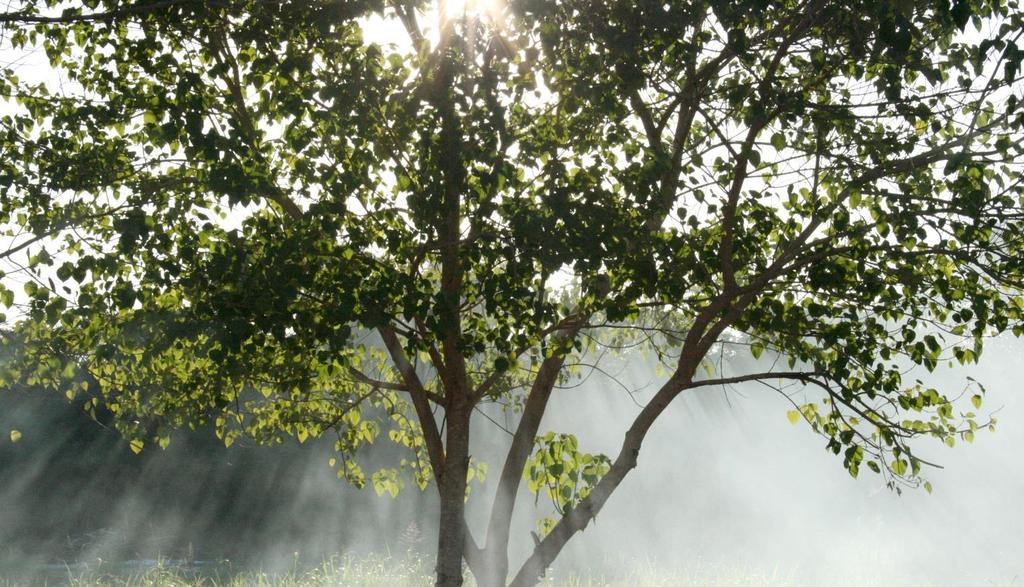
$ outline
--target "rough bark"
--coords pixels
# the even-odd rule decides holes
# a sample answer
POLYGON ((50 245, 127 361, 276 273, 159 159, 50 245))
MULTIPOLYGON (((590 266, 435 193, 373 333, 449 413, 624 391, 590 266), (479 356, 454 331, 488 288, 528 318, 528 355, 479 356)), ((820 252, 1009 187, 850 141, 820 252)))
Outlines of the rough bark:
POLYGON ((437 227, 441 240, 439 251, 441 269, 440 282, 441 300, 437 311, 441 318, 441 351, 444 361, 434 361, 445 390, 445 415, 447 422, 444 474, 439 480, 440 496, 440 512, 437 563, 437 587, 460 587, 463 582, 462 567, 467 531, 464 516, 469 459, 470 420, 473 408, 468 374, 463 353, 460 309, 464 272, 461 257, 460 225, 462 217, 461 200, 466 178, 462 152, 463 140, 451 92, 455 77, 455 64, 450 55, 445 55, 440 63, 439 74, 440 91, 434 96, 435 105, 441 114, 440 147, 437 156, 442 172, 441 216, 437 227))
POLYGON ((436 572, 437 576, 436 583, 437 587, 460 587, 463 582, 462 564, 466 538, 466 526, 464 522, 466 488, 469 459, 469 426, 471 407, 466 401, 453 402, 447 414, 446 453, 444 476, 439 480, 440 498, 440 513, 436 572))
POLYGON ((484 554, 486 575, 478 578, 481 587, 499 587, 505 584, 509 569, 508 548, 510 529, 514 508, 525 464, 533 449, 533 444, 558 374, 564 362, 564 356, 558 355, 545 359, 532 386, 519 424, 515 433, 502 470, 489 522, 484 554))

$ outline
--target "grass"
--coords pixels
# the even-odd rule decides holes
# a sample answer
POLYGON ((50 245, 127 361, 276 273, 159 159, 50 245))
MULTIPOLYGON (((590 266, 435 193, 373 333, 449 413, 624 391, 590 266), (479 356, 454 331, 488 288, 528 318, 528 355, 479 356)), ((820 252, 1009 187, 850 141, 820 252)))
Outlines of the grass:
POLYGON ((0 573, 0 587, 25 587, 65 585, 71 587, 315 587, 325 586, 380 587, 427 587, 431 584, 427 567, 420 561, 381 557, 358 558, 349 556, 330 559, 313 568, 300 569, 297 564, 290 571, 270 572, 236 568, 228 562, 198 566, 178 561, 163 560, 137 565, 134 569, 124 565, 100 562, 94 565, 77 565, 66 567, 63 573, 52 565, 43 572, 30 576, 20 572, 15 578, 5 578, 0 573))
MULTIPOLYGON (((194 565, 172 560, 144 562, 132 568, 125 565, 100 562, 91 566, 79 565, 61 570, 59 566, 48 567, 47 573, 30 576, 23 573, 6 578, 0 569, 0 587, 70 586, 75 587, 428 587, 433 585, 429 557, 410 557, 372 556, 341 556, 326 560, 314 567, 300 567, 297 558, 291 569, 279 572, 269 572, 233 567, 230 563, 194 565)), ((724 563, 698 562, 687 567, 671 570, 649 562, 635 561, 612 574, 552 574, 540 584, 545 587, 776 587, 810 584, 807 577, 800 577, 794 572, 755 569, 724 563)), ((881 582, 876 578, 846 576, 830 580, 814 580, 815 585, 872 586, 889 586, 893 582, 881 582)), ((997 587, 1017 585, 1016 577, 1011 582, 987 582, 983 585, 997 587)), ((894 583, 902 585, 928 585, 910 580, 894 583)), ((467 574, 466 587, 476 587, 472 577, 467 574)))
POLYGON ((128 575, 86 573, 70 577, 68 583, 70 587, 292 587, 312 587, 342 585, 356 587, 428 587, 430 583, 426 570, 418 561, 406 561, 381 557, 356 558, 346 557, 325 561, 315 568, 302 570, 297 569, 275 573, 260 571, 237 571, 226 565, 209 568, 196 568, 179 565, 158 564, 152 568, 128 575))
MULTIPOLYGON (((345 556, 327 560, 315 567, 300 569, 297 563, 292 570, 277 573, 234 569, 228 564, 193 566, 174 561, 154 561, 151 565, 133 570, 105 563, 90 568, 68 567, 63 574, 54 569, 44 576, 4 579, 0 573, 0 587, 50 586, 65 585, 72 587, 326 587, 330 586, 359 587, 430 587, 434 584, 428 558, 372 556, 364 557, 345 556)), ((594 587, 771 586, 794 585, 796 581, 777 574, 752 572, 708 564, 682 571, 667 572, 653 565, 642 563, 615 575, 572 575, 547 577, 542 583, 545 587, 594 587)), ((472 577, 467 574, 466 587, 476 587, 472 577)))

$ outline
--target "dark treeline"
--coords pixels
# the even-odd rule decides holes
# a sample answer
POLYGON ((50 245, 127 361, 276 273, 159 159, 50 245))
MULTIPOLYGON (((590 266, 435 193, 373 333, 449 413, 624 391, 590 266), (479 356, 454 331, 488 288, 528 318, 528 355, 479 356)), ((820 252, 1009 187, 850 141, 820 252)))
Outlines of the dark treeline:
POLYGON ((70 403, 56 394, 17 389, 0 393, 0 527, 0 564, 28 563, 165 558, 228 559, 245 563, 289 562, 295 554, 310 561, 344 550, 367 551, 386 546, 393 552, 416 547, 423 531, 414 523, 433 507, 431 494, 411 491, 398 502, 378 498, 369 487, 359 494, 337 479, 327 463, 333 452, 330 439, 310 440, 305 447, 292 443, 272 447, 237 444, 227 449, 210 429, 176 433, 168 448, 148 447, 137 455, 109 424, 110 415, 99 411, 94 421, 80 403, 70 403), (378 544, 377 536, 399 537, 393 545, 378 544), (22 434, 16 443, 7 436, 12 429, 22 434))

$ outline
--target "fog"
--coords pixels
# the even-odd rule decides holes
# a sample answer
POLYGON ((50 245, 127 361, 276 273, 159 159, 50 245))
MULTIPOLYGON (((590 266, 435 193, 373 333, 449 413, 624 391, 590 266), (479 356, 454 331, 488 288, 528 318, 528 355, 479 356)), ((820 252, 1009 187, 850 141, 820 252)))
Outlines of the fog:
MULTIPOLYGON (((787 401, 766 387, 754 385, 699 389, 680 397, 655 425, 640 455, 639 463, 589 529, 572 540, 553 570, 556 577, 574 573, 609 576, 642 566, 698 578, 726 573, 762 577, 788 584, 864 584, 1007 585, 1024 580, 1023 510, 1017 501, 1024 490, 1019 454, 1024 442, 1024 407, 1015 392, 1024 344, 1010 338, 990 341, 979 365, 917 375, 956 394, 970 375, 988 387, 983 413, 999 410, 997 431, 979 433, 973 445, 958 443, 954 450, 927 438, 917 445, 920 457, 946 466, 941 470, 924 470, 935 491, 909 490, 899 496, 884 487, 883 479, 865 468, 855 481, 805 424, 791 425, 786 417, 787 401)), ((433 486, 423 494, 411 485, 396 499, 344 485, 326 463, 332 452, 328 441, 272 447, 219 445, 208 431, 177 434, 169 449, 132 454, 118 437, 60 397, 22 390, 0 393, 0 564, 20 566, 153 558, 230 559, 244 566, 278 569, 340 553, 431 554, 436 503, 433 486), (23 432, 17 444, 6 438, 9 428, 23 432)), ((651 363, 629 356, 608 365, 616 379, 594 373, 578 386, 559 391, 540 429, 577 433, 582 451, 615 455, 626 427, 658 380, 651 363)), ((508 434, 482 417, 477 417, 475 456, 491 464, 488 484, 474 486, 470 522, 478 537, 508 434)), ((551 512, 546 499, 523 492, 516 510, 518 518, 513 534, 514 560, 524 557, 536 519, 551 512)), ((364 462, 392 465, 393 449, 379 446, 366 455, 364 462)), ((752 367, 752 359, 734 358, 725 367, 738 372, 752 367)), ((512 416, 491 410, 492 418, 513 422, 512 416)))
MULTIPOLYGON (((1016 392, 1024 344, 1011 338, 990 340, 980 365, 912 374, 956 396, 972 376, 984 383, 988 391, 982 413, 998 412, 996 432, 980 432, 972 445, 960 442, 952 449, 932 439, 920 439, 918 456, 945 466, 943 470, 924 469, 935 488, 931 495, 920 489, 897 494, 887 489, 881 477, 863 468, 855 481, 842 466, 842 459, 825 450, 825 440, 813 434, 802 421, 794 427, 784 417, 789 404, 774 391, 754 385, 736 386, 729 390, 701 389, 680 397, 654 428, 644 446, 637 469, 621 487, 595 525, 576 541, 565 564, 586 566, 596 561, 625 562, 652 558, 662 565, 696 568, 703 563, 741 568, 791 579, 797 584, 862 584, 1006 585, 1024 580, 1023 510, 1017 501, 1024 491, 1024 473, 1017 455, 1024 444, 1024 408, 1016 392)), ((581 434, 581 445, 613 453, 617 437, 602 420, 629 412, 630 400, 606 392, 607 412, 599 413, 581 434)), ((562 396, 556 419, 564 423, 573 398, 562 396)))

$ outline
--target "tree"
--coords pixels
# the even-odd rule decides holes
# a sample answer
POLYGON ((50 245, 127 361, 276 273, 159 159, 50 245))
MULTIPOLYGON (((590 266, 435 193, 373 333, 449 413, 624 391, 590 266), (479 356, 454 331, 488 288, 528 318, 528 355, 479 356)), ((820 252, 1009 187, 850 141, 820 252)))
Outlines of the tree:
POLYGON ((244 434, 266 442, 336 433, 340 477, 388 491, 435 481, 441 499, 436 584, 461 585, 463 559, 482 585, 534 585, 569 539, 591 522, 636 463, 645 435, 670 403, 685 391, 751 380, 804 390, 788 417, 806 420, 855 477, 864 465, 896 487, 923 483, 915 439, 970 440, 982 419, 954 402, 958 393, 904 380, 904 367, 976 362, 987 335, 1022 328, 1021 68, 1024 21, 1016 0, 659 2, 518 0, 458 10, 409 1, 93 0, 74 6, 39 0, 15 2, 0 18, 6 40, 15 50, 41 46, 64 88, 20 82, 7 67, 1 93, 18 104, 3 116, 2 203, 13 237, 4 258, 11 264, 2 298, 19 311, 7 344, 20 350, 5 366, 5 378, 90 396, 113 411, 135 447, 166 443, 169 429, 214 421, 227 444, 244 434), (573 436, 540 430, 551 394, 600 348, 640 345, 664 362, 670 373, 635 417, 614 458, 582 452, 573 436), (476 409, 491 402, 519 411, 482 543, 472 537, 463 510, 477 464, 469 427, 476 409), (543 522, 531 555, 512 576, 508 550, 513 513, 524 477, 530 490, 548 493, 559 516, 543 522), (716 372, 710 357, 736 344, 783 357, 789 366, 754 372, 716 372), (383 436, 409 449, 399 466, 364 473, 355 451, 383 436), (392 45, 366 39, 379 16, 405 35, 392 45), (9 288, 23 279, 24 297, 9 288))

